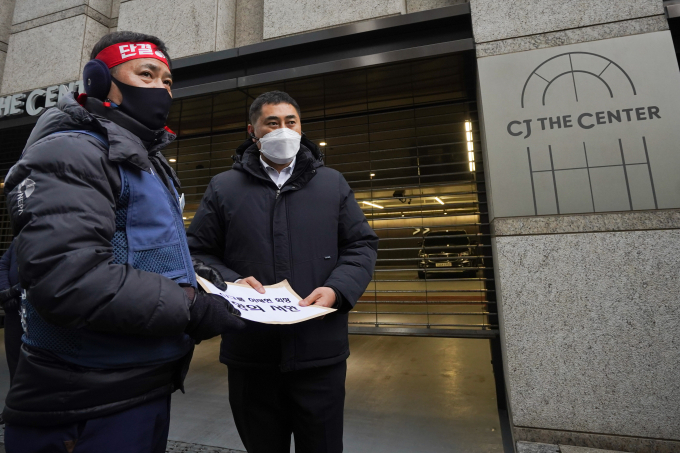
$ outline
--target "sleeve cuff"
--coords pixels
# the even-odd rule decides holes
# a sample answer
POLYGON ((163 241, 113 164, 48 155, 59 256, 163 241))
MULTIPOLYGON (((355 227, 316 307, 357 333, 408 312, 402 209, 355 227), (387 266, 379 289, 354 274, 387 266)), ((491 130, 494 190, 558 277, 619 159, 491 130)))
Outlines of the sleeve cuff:
POLYGON ((330 288, 334 291, 336 299, 334 304, 332 308, 333 308, 339 311, 346 311, 342 309, 344 309, 346 304, 342 295, 335 287, 329 286, 329 288, 330 288))

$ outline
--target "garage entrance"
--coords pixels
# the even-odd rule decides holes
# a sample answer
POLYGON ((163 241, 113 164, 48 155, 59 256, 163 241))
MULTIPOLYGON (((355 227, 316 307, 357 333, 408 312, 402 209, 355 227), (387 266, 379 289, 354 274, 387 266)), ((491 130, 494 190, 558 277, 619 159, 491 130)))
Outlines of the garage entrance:
POLYGON ((166 153, 166 158, 173 159, 187 195, 186 222, 190 222, 211 177, 230 168, 232 151, 246 138, 247 107, 259 93, 282 89, 292 95, 302 107, 303 131, 323 149, 326 165, 339 171, 345 176, 368 220, 380 238, 378 261, 373 281, 350 315, 350 333, 362 334, 496 338, 498 331, 493 281, 493 270, 475 87, 476 80, 474 54, 460 53, 453 55, 287 81, 176 102, 169 126, 180 133, 180 139, 166 153))
MULTIPOLYGON (((420 350, 411 358, 430 363, 439 379, 429 383, 429 373, 407 377, 408 371, 399 372, 394 393, 382 403, 368 407, 348 399, 348 415, 353 409, 378 420, 407 403, 396 388, 406 382, 424 386, 419 397, 445 402, 435 395, 449 387, 451 371, 475 372, 495 388, 492 401, 497 408, 489 414, 486 409, 467 413, 482 427, 487 417, 496 418, 503 427, 507 421, 487 205, 476 96, 476 62, 474 52, 463 52, 437 57, 332 73, 264 85, 178 101, 173 106, 169 126, 179 133, 179 140, 164 155, 173 160, 187 198, 185 222, 189 224, 211 177, 230 168, 234 151, 246 138, 247 108, 259 94, 272 90, 286 91, 298 101, 302 110, 303 132, 323 149, 325 164, 343 173, 371 225, 380 238, 378 260, 373 280, 349 317, 349 333, 374 337, 352 337, 352 345, 361 344, 363 348, 353 350, 350 362, 384 364, 384 379, 394 375, 389 370, 403 361, 397 353, 413 340, 420 350), (442 350, 472 355, 447 370, 437 356, 442 350)), ((368 383, 374 378, 353 367, 356 376, 348 376, 348 396, 354 381, 368 383)), ((449 442, 432 430, 423 430, 432 435, 431 445, 449 442)), ((454 426, 435 416, 432 426, 454 426)), ((371 434, 377 443, 386 435, 379 429, 371 434)), ((452 407, 441 412, 460 413, 452 407)))

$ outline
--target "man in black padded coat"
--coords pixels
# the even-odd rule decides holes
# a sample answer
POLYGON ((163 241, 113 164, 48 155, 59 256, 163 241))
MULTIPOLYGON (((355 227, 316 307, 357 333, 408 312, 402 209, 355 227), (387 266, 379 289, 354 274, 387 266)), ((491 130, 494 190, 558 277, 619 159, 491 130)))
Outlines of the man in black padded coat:
POLYGON ((89 95, 66 96, 40 117, 17 164, 7 174, 5 185, 14 234, 21 287, 27 291, 21 310, 25 329, 17 370, 4 404, 6 453, 64 452, 131 453, 165 453, 169 425, 170 393, 181 388, 195 342, 244 325, 225 298, 197 293, 195 274, 184 231, 179 181, 160 151, 176 137, 164 126, 171 104, 172 67, 164 44, 156 37, 129 32, 117 32, 104 36, 94 47, 91 61, 85 66, 84 77, 89 95))
POLYGON ((226 281, 247 283, 262 293, 263 287, 287 279, 298 294, 305 298, 300 305, 314 304, 338 309, 325 317, 291 325, 271 325, 248 322, 244 331, 224 333, 219 360, 228 365, 230 402, 240 436, 249 453, 270 453, 289 452, 292 432, 297 453, 342 452, 342 437, 346 360, 349 355, 348 314, 371 280, 376 260, 378 240, 357 203, 349 186, 340 173, 324 166, 318 148, 302 135, 299 106, 288 94, 274 91, 259 96, 250 107, 249 140, 237 149, 233 169, 213 177, 187 233, 191 254, 220 272, 226 281))

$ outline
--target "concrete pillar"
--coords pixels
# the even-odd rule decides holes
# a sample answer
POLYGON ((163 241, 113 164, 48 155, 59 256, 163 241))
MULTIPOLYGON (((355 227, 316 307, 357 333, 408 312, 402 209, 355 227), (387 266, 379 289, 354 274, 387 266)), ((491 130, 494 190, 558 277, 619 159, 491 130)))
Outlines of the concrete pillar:
POLYGON ((0 92, 4 94, 20 92, 76 80, 80 78, 84 64, 88 61, 90 52, 94 44, 109 31, 111 8, 111 0, 65 0, 57 2, 45 2, 41 0, 16 0, 12 18, 8 49, 2 86, 0 92))
POLYGON ((118 20, 121 0, 112 0, 110 20, 110 32, 117 31, 118 25, 118 20))
POLYGON ((7 0, 0 3, 0 83, 2 80, 8 48, 11 25, 15 1, 13 0, 7 0))
POLYGON ((506 375, 514 440, 585 446, 632 452, 680 451, 680 205, 680 129, 680 74, 661 0, 471 0, 471 6, 478 65, 487 185, 491 203, 492 230, 506 375))
POLYGON ((235 39, 234 46, 239 47, 262 42, 263 36, 264 12, 264 0, 237 0, 236 9, 235 39))

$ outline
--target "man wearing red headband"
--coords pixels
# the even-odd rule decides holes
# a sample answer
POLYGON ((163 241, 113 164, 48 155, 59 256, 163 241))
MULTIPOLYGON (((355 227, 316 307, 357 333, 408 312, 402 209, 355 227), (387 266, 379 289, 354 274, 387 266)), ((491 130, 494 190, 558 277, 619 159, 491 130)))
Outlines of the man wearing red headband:
POLYGON ((171 106, 172 66, 164 44, 156 37, 129 32, 115 32, 104 37, 95 46, 83 75, 87 94, 62 98, 57 107, 46 111, 38 121, 19 160, 6 176, 5 187, 13 226, 21 287, 25 289, 22 302, 23 344, 15 377, 5 402, 5 445, 7 453, 68 452, 164 453, 168 434, 170 394, 182 386, 195 343, 244 326, 238 312, 224 298, 197 292, 195 271, 222 286, 213 269, 191 261, 182 219, 183 197, 177 176, 160 151, 176 137, 164 124, 171 106))

